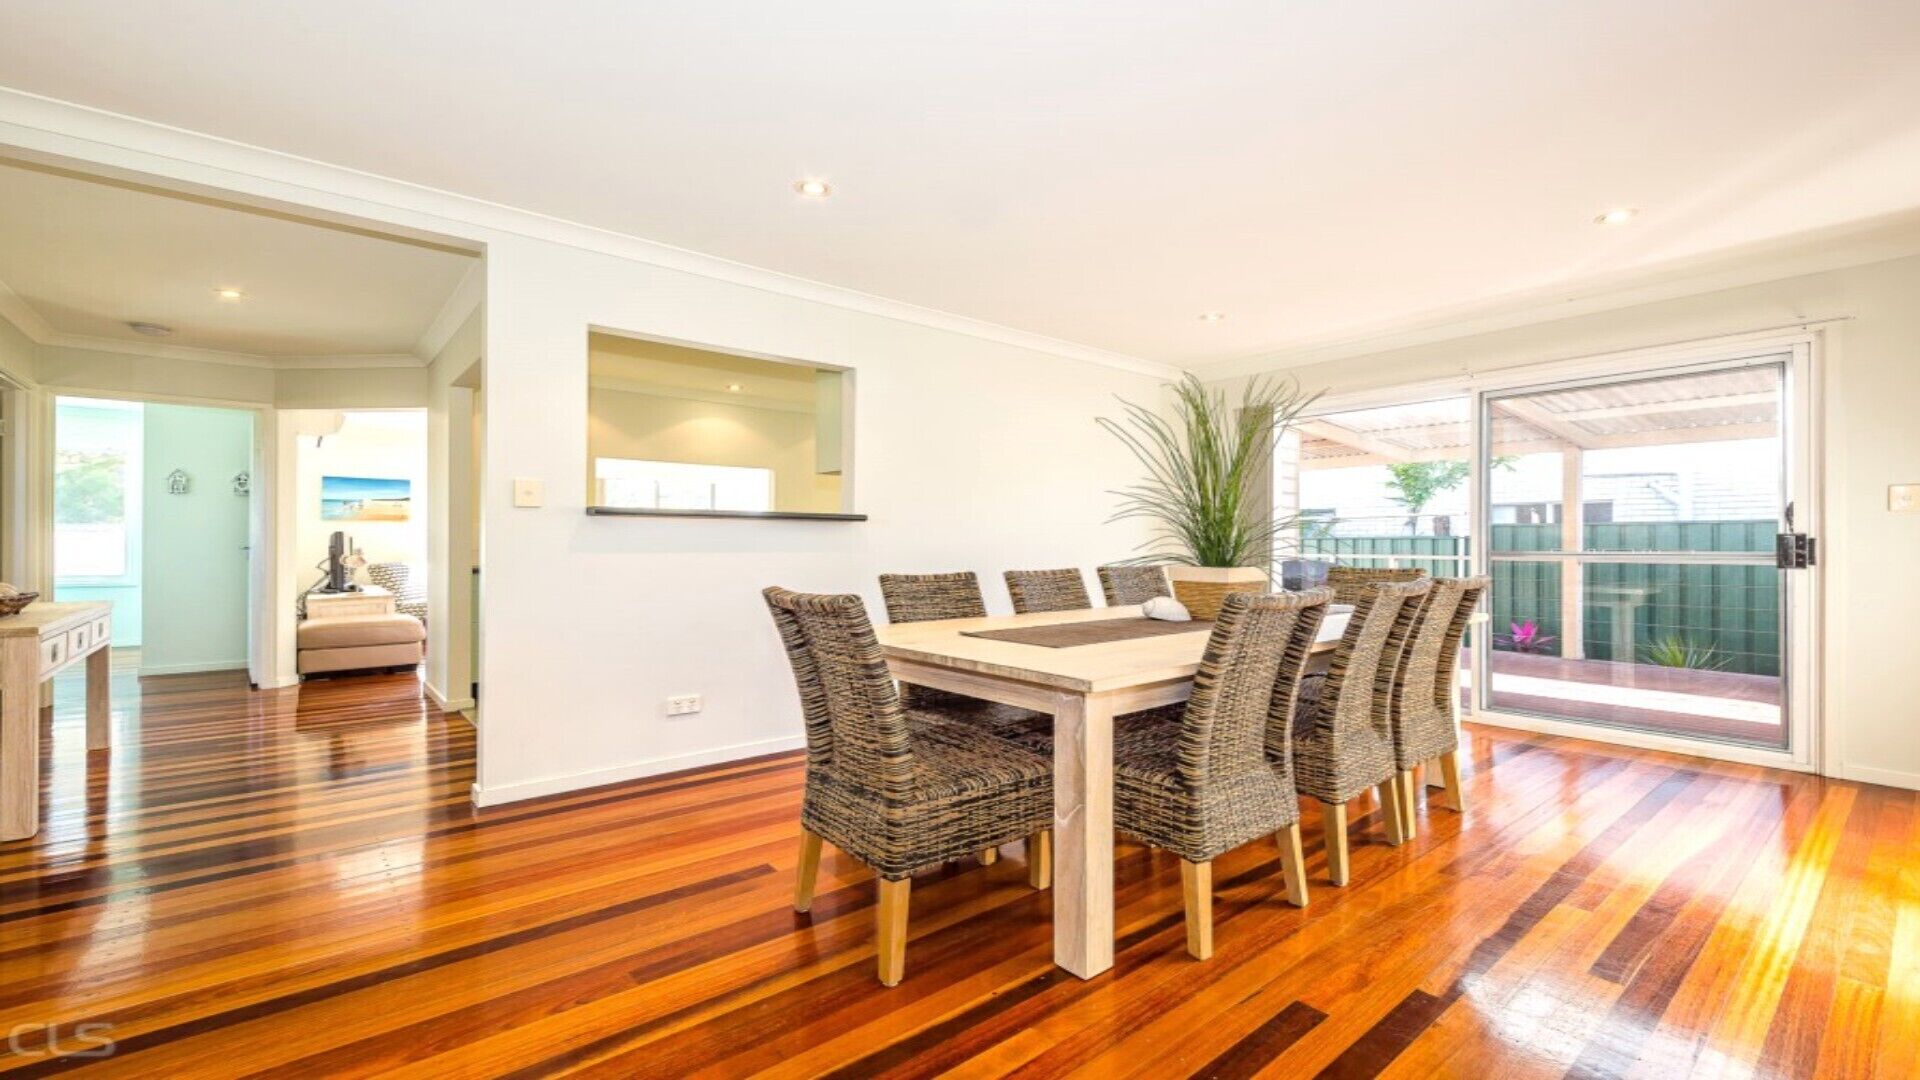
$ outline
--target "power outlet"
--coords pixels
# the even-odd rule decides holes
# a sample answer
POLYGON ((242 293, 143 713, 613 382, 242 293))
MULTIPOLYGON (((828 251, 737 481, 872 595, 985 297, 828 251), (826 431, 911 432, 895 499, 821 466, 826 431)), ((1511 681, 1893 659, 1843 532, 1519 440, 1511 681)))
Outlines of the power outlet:
POLYGON ((703 707, 703 698, 700 694, 673 695, 666 699, 666 715, 671 716, 678 716, 699 713, 703 707))
POLYGON ((1888 500, 1888 508, 1890 512, 1907 514, 1920 513, 1920 484, 1896 484, 1889 487, 1888 500))

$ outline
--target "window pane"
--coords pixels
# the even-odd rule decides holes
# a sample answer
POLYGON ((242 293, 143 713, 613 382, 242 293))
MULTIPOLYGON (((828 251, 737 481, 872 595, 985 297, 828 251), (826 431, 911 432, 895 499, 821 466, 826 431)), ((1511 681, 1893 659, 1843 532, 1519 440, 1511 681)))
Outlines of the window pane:
POLYGON ((613 507, 702 510, 771 511, 774 504, 774 478, 772 469, 596 457, 595 464, 598 504, 613 507))
POLYGON ((1488 413, 1494 444, 1489 483, 1494 551, 1753 552, 1770 550, 1783 502, 1780 441, 1781 369, 1773 364, 1751 367, 1495 397, 1488 413), (1578 521, 1570 521, 1565 508, 1574 499, 1582 507, 1578 521))
POLYGON ((1781 571, 1766 565, 1634 564, 1595 563, 1567 571, 1568 563, 1507 560, 1493 560, 1491 685, 1487 704, 1493 709, 1778 748, 1787 745, 1782 705, 1781 571), (1562 588, 1578 582, 1579 602, 1567 604, 1562 588), (1569 634, 1568 618, 1579 620, 1579 633, 1569 634))
POLYGON ((82 577, 121 577, 128 573, 128 538, 124 523, 77 523, 55 522, 55 539, 59 576, 63 578, 82 577))
POLYGON ((1300 516, 1299 552, 1355 565, 1420 567, 1443 577, 1466 573, 1472 527, 1469 495, 1470 403, 1458 398, 1321 415, 1300 422, 1283 443, 1276 473, 1276 506, 1300 516), (1290 492, 1285 481, 1297 477, 1290 492))
POLYGON ((63 397, 56 402, 54 473, 55 571, 58 579, 95 579, 137 576, 138 567, 134 565, 139 508, 137 487, 143 415, 138 404, 63 397))

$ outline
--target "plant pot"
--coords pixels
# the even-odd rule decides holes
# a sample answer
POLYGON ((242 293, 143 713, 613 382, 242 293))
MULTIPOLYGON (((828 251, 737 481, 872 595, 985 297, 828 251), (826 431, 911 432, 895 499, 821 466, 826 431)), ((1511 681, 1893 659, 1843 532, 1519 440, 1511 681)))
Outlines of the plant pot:
POLYGON ((1189 611, 1195 620, 1214 620, 1227 595, 1237 592, 1267 592, 1271 586, 1267 570, 1250 567, 1202 567, 1174 565, 1167 567, 1167 573, 1175 596, 1189 611))

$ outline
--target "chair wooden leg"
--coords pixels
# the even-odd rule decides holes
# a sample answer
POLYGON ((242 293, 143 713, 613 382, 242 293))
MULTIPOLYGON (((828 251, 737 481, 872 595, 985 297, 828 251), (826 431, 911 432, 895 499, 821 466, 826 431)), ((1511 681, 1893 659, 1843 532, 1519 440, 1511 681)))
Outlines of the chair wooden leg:
POLYGON ((907 933, 909 898, 911 878, 896 881, 880 880, 878 884, 878 902, 876 911, 877 931, 878 975, 882 984, 889 987, 896 986, 903 977, 907 933))
POLYGON ((1210 862, 1195 863, 1182 860, 1181 866, 1187 949, 1195 959, 1208 960, 1213 952, 1212 923, 1212 878, 1210 862))
POLYGON ((1396 791, 1401 801, 1401 812, 1402 834, 1404 839, 1410 841, 1417 838, 1418 784, 1413 770, 1406 770, 1396 775, 1396 791))
POLYGON ((1349 871, 1347 824, 1347 809, 1344 803, 1326 803, 1321 804, 1330 879, 1334 885, 1343 886, 1349 882, 1349 871))
POLYGON ((794 909, 799 912, 808 912, 813 899, 822 846, 822 838, 803 828, 801 839, 794 898, 794 909))
POLYGON ((1052 857, 1051 830, 1039 830, 1028 837, 1028 864, 1030 885, 1036 889, 1043 890, 1050 888, 1052 875, 1052 857))
POLYGON ((1308 899, 1301 831, 1297 822, 1276 833, 1276 840, 1279 847, 1284 881, 1289 903, 1297 907, 1307 907, 1308 899))
POLYGON ((1423 786, 1430 789, 1437 788, 1444 788, 1444 782, 1438 766, 1440 760, 1436 757, 1422 764, 1420 768, 1421 777, 1423 786))
POLYGON ((1405 839, 1401 805, 1398 783, 1398 773, 1388 780, 1376 786, 1376 790, 1380 802, 1383 827, 1388 843, 1393 846, 1399 846, 1405 839))
POLYGON ((999 852, 997 848, 986 848, 981 851, 978 857, 980 864, 984 866, 991 866, 998 862, 999 852))
POLYGON ((1451 807, 1457 812, 1464 812, 1466 808, 1466 799, 1459 774, 1458 759, 1458 750, 1443 753, 1439 760, 1443 779, 1451 807))

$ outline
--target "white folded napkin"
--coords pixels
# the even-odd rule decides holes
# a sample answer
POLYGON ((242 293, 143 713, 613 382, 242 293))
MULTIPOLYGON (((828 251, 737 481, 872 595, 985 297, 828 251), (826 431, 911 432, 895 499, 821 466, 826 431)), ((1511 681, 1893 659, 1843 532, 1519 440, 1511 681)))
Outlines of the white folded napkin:
POLYGON ((1162 596, 1149 599, 1142 607, 1142 614, 1149 618, 1164 621, 1181 622, 1192 621, 1192 616, 1188 609, 1175 598, 1162 596))

